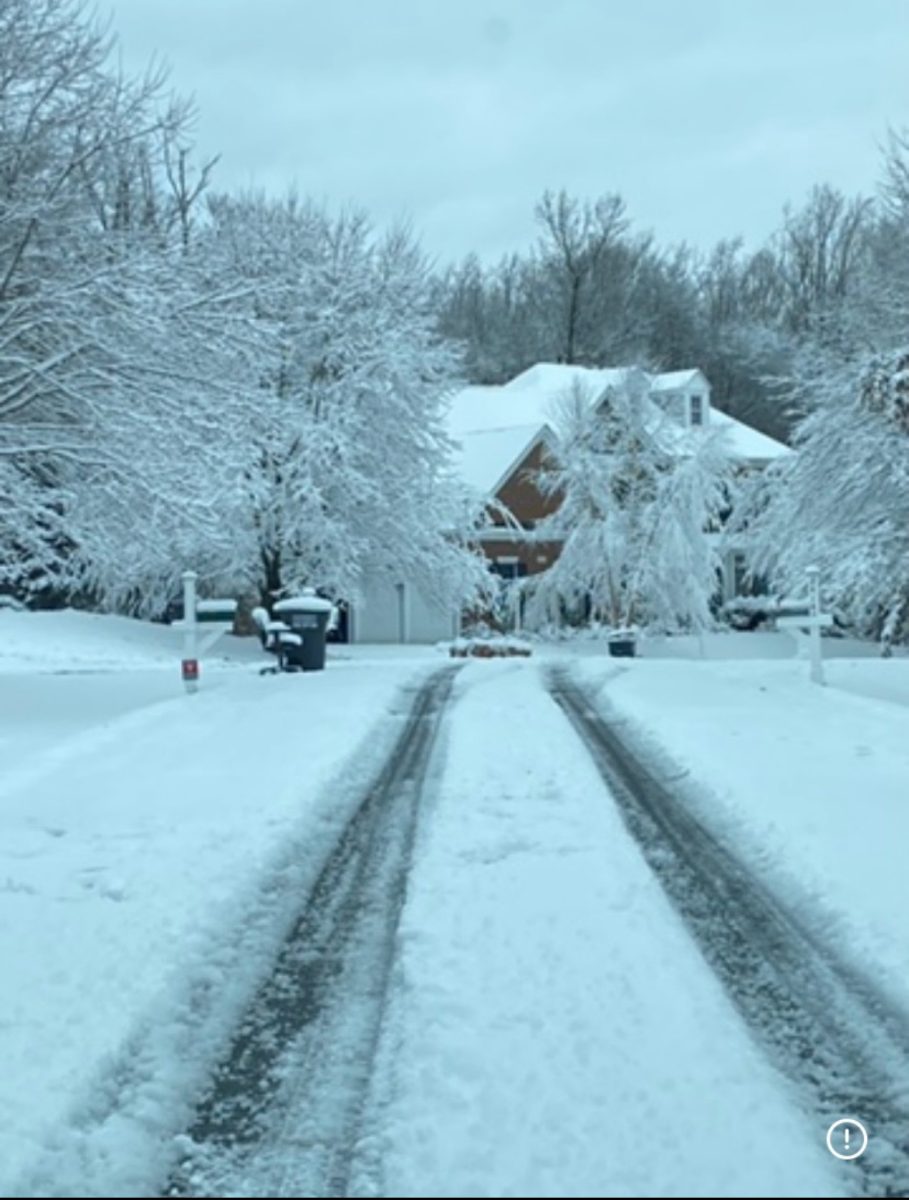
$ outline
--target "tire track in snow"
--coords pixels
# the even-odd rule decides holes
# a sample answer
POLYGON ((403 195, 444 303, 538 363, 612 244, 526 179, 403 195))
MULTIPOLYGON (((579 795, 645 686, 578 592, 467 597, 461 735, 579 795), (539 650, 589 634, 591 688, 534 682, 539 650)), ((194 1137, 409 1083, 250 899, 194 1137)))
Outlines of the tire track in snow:
POLYGON ((816 1114, 821 1139, 832 1121, 849 1115, 863 1121, 871 1134, 868 1151, 855 1162, 862 1191, 871 1196, 909 1196, 909 1021, 905 1012, 868 978, 802 926, 730 850, 721 844, 632 752, 613 727, 597 713, 592 697, 562 669, 554 668, 546 676, 550 693, 567 715, 591 755, 650 866, 694 936, 702 954, 776 1065, 795 1082, 816 1114))
POLYGON ((421 797, 441 717, 457 668, 447 667, 433 675, 418 692, 404 728, 383 769, 346 828, 284 944, 273 969, 254 998, 183 1139, 184 1157, 165 1188, 164 1195, 296 1196, 345 1195, 369 1087, 394 956, 396 933, 404 900, 421 797))

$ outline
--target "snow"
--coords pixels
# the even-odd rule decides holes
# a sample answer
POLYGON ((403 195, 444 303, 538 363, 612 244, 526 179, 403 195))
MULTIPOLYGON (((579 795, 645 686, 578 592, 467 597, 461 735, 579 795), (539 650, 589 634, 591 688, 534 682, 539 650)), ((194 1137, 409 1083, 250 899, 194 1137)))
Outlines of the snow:
MULTIPOLYGON (((104 671, 128 668, 174 668, 182 646, 181 633, 167 625, 155 625, 126 618, 71 610, 47 612, 18 612, 0 609, 0 673, 25 670, 66 671, 104 671)), ((242 656, 248 651, 261 654, 261 647, 248 640, 224 637, 211 657, 220 658, 226 645, 242 656)))
POLYGON ((598 696, 604 712, 630 720, 644 751, 666 761, 666 774, 690 773, 685 792, 709 826, 732 843, 805 920, 882 980, 909 1006, 909 930, 905 918, 905 848, 909 843, 909 736, 909 659, 836 659, 825 664, 828 687, 810 683, 807 662, 796 660, 685 661, 633 660, 620 667, 587 657, 580 665, 586 677, 601 685, 598 696))
MULTIPOLYGON (((797 657, 799 640, 787 632, 765 629, 746 631, 724 629, 718 632, 695 635, 665 635, 637 631, 637 653, 638 657, 664 659, 670 658, 721 660, 756 659, 793 659, 797 657)), ((854 670, 864 679, 866 670, 874 674, 887 665, 880 657, 880 648, 876 643, 849 637, 822 637, 822 652, 825 663, 831 660, 854 659, 854 670), (873 660, 866 668, 865 660, 873 660)), ((559 629, 560 641, 542 641, 538 647, 539 653, 560 654, 569 646, 572 654, 606 655, 606 643, 612 631, 604 626, 559 629)), ((894 656, 901 658, 909 657, 909 648, 894 648, 894 656)))
MULTIPOLYGON (((827 687, 814 686, 784 633, 644 640, 642 660, 611 660, 603 642, 534 646, 534 658, 467 662, 458 676, 427 793, 354 1185, 400 1195, 835 1195, 849 1186, 791 1086, 768 1065, 646 865, 578 737, 543 687, 539 668, 561 658, 597 689, 595 702, 680 789, 698 812, 802 918, 908 1003, 909 943, 903 913, 909 750, 909 657, 858 658, 855 643, 825 638, 827 687)), ((203 664, 201 690, 191 697, 180 690, 178 637, 165 627, 88 613, 0 613, 0 1062, 0 1188, 17 1195, 153 1194, 194 1097, 363 789, 385 759, 408 708, 405 689, 446 660, 446 648, 331 646, 325 672, 261 678, 257 669, 270 661, 256 639, 224 638, 220 661, 203 664)))
POLYGON ((710 427, 724 429, 727 433, 729 449, 733 456, 758 462, 767 462, 791 455, 793 451, 788 447, 756 429, 711 406, 710 419, 710 427))
POLYGON ((467 432, 492 428, 527 424, 529 414, 518 415, 516 419, 512 413, 500 420, 495 420, 494 407, 498 402, 503 390, 500 386, 470 385, 451 394, 447 399, 446 423, 450 433, 455 437, 467 432))
MULTIPOLYGON (((452 396, 449 417, 450 432, 456 437, 467 432, 533 425, 538 428, 556 418, 555 403, 576 381, 599 397, 608 386, 620 386, 626 371, 617 369, 596 370, 588 368, 542 363, 529 369, 500 387, 469 387, 452 396)), ((502 471, 509 464, 503 462, 502 471)))
POLYGON ((546 434, 546 426, 531 424, 494 429, 480 430, 461 434, 458 440, 455 462, 459 477, 471 488, 485 495, 494 495, 507 477, 527 456, 538 440, 546 434))
POLYGON ((328 600, 307 592, 298 596, 282 599, 273 605, 273 611, 277 613, 310 612, 308 613, 330 612, 333 604, 328 600))
POLYGON ((527 394, 533 393, 541 397, 549 396, 556 392, 569 389, 576 380, 599 397, 608 387, 620 387, 624 384, 629 368, 592 368, 550 363, 539 363, 516 376, 507 386, 512 391, 527 394))
POLYGON ((204 599, 196 601, 195 607, 197 613, 221 613, 228 612, 231 614, 235 613, 237 608, 237 601, 230 599, 204 599))
MULTIPOLYGON (((4 717, 0 785, 0 1062, 0 1186, 6 1194, 153 1194, 172 1135, 186 1119, 186 1098, 199 1084, 366 781, 378 767, 400 726, 398 689, 439 661, 434 655, 387 655, 348 654, 321 673, 261 678, 250 664, 203 673, 198 694, 183 694, 173 645, 162 672, 168 630, 138 622, 72 613, 2 614, 6 673, 0 676, 0 716, 4 717), (107 674, 22 673, 23 662, 46 671, 64 661, 65 647, 82 666, 103 664, 107 674)), ((269 662, 255 639, 248 639, 258 665, 269 662)))
POLYGON ((705 378, 697 368, 693 369, 660 373, 653 377, 652 390, 659 392, 674 391, 689 387, 693 383, 705 378))
POLYGON ((843 1187, 819 1131, 803 1116, 784 1082, 766 1064, 654 879, 569 724, 544 691, 532 663, 471 664, 458 679, 459 701, 448 722, 447 769, 421 839, 400 934, 399 985, 386 1029, 377 1099, 388 1107, 367 1129, 368 1143, 384 1163, 381 1194, 409 1196, 630 1195, 835 1195, 843 1187))
MULTIPOLYGON (((448 418, 449 433, 461 446, 458 462, 466 483, 490 491, 523 456, 536 433, 545 425, 558 429, 557 403, 577 382, 593 397, 599 398, 608 387, 621 387, 627 374, 626 368, 596 369, 549 363, 538 363, 502 386, 469 386, 451 397, 448 418)), ((790 454, 789 448, 730 416, 711 407, 710 426, 726 430, 730 454, 737 457, 765 462, 790 454)), ((701 373, 692 370, 645 377, 656 391, 679 387, 701 373)), ((680 426, 678 441, 684 444, 689 432, 680 426)))
POLYGON ((475 637, 457 637, 449 645, 449 654, 454 657, 474 656, 479 657, 492 657, 529 656, 534 652, 531 643, 514 635, 499 635, 483 634, 475 637))

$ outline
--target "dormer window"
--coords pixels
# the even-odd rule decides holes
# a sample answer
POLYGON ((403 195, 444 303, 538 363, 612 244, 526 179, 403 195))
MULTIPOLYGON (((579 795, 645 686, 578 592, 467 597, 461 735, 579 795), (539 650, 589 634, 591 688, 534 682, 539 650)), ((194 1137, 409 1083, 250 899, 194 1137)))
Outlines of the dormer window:
POLYGON ((691 426, 699 426, 703 425, 704 412, 703 409, 703 398, 700 394, 690 395, 690 407, 689 409, 691 426))

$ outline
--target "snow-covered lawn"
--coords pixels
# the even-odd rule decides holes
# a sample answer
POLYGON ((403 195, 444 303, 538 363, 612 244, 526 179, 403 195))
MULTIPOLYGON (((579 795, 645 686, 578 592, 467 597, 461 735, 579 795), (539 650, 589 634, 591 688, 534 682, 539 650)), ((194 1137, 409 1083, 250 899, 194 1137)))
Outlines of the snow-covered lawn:
MULTIPOLYGON (((183 694, 169 631, 135 622, 76 614, 1 614, 0 634, 18 673, 0 674, 0 963, 0 1187, 40 1194, 78 1194, 85 1188, 146 1190, 160 1135, 179 1127, 181 1094, 210 1063, 213 1041, 228 1027, 306 890, 363 783, 380 764, 401 723, 391 710, 399 687, 439 663, 438 654, 346 653, 322 674, 262 677, 237 655, 230 670, 203 666, 203 687, 193 697, 183 694), (107 669, 104 675, 22 674, 22 665, 43 645, 42 669, 60 669, 69 661, 107 669)), ((255 665, 268 661, 252 642, 241 645, 255 665)))
POLYGON ((909 658, 834 659, 826 664, 827 687, 810 683, 806 662, 791 660, 685 661, 584 659, 576 664, 583 677, 599 687, 598 698, 605 717, 629 720, 624 733, 635 736, 669 777, 687 769, 686 793, 710 827, 727 838, 807 920, 835 939, 843 952, 866 963, 909 1003, 909 926, 905 918, 906 848, 909 844, 909 658))
MULTIPOLYGON (((175 669, 181 647, 180 634, 169 626, 120 617, 69 610, 44 612, 16 612, 0 609, 0 672, 44 671, 77 672, 159 668, 175 669)), ((221 639, 209 660, 222 664, 249 661, 263 657, 257 639, 227 637, 221 639)))

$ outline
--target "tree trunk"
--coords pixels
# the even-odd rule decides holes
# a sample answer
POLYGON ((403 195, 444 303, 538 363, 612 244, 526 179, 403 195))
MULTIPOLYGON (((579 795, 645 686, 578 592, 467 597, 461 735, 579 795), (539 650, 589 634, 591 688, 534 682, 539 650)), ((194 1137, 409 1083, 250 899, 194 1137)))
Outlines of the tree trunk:
POLYGON ((269 550, 263 548, 260 553, 264 572, 261 590, 261 599, 263 606, 271 610, 271 606, 280 596, 283 587, 281 569, 281 553, 279 549, 269 550))
POLYGON ((564 353, 564 362, 569 365, 575 364, 576 348, 576 340, 581 278, 579 273, 573 273, 571 279, 569 303, 567 318, 566 335, 564 353))

